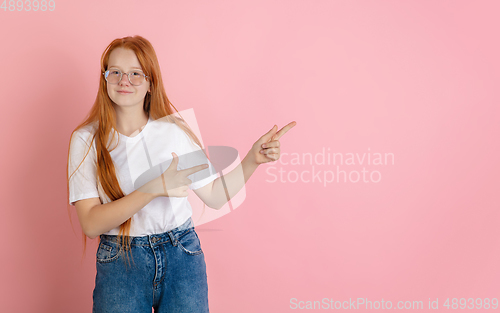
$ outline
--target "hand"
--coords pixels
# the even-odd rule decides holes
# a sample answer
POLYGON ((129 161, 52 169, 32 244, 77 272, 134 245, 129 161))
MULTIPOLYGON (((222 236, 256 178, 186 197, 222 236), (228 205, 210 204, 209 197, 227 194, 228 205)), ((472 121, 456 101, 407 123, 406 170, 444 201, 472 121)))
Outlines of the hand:
POLYGON ((257 164, 272 162, 278 160, 280 156, 280 144, 279 139, 289 130, 296 125, 295 120, 287 125, 277 132, 276 133, 277 128, 276 124, 269 132, 265 134, 257 141, 253 145, 247 156, 257 164))
POLYGON ((173 159, 169 167, 158 177, 138 188, 139 191, 152 194, 156 197, 160 196, 171 197, 188 197, 188 186, 193 182, 186 177, 198 171, 204 170, 209 167, 208 164, 203 164, 181 170, 177 170, 178 162, 178 156, 172 151, 173 159))

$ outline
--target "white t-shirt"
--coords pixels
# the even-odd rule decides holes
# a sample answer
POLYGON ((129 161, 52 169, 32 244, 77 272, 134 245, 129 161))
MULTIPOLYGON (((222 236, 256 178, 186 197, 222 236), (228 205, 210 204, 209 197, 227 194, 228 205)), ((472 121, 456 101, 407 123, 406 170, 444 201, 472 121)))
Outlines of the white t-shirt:
MULTIPOLYGON (((133 137, 129 137, 117 132, 119 138, 118 145, 109 153, 114 163, 117 178, 125 195, 129 194, 150 180, 157 177, 167 169, 172 160, 172 151, 179 156, 178 170, 187 168, 202 164, 209 164, 209 168, 197 172, 188 176, 192 182, 188 187, 193 190, 203 187, 217 178, 217 174, 212 164, 206 157, 199 147, 179 126, 164 119, 152 120, 151 116, 143 130, 133 137)), ((141 236, 166 232, 181 225, 192 216, 192 209, 187 197, 156 197, 132 217, 130 236, 141 236)), ((72 206, 75 201, 90 198, 99 197, 103 204, 111 202, 97 181, 96 164, 97 157, 94 139, 90 152, 69 182, 69 201, 72 206)), ((70 144, 70 157, 68 165, 69 176, 73 173, 81 162, 87 151, 96 128, 96 123, 85 126, 75 132, 70 144)), ((120 226, 105 233, 111 235, 118 235, 120 226)), ((110 150, 116 145, 116 140, 108 146, 110 150)))

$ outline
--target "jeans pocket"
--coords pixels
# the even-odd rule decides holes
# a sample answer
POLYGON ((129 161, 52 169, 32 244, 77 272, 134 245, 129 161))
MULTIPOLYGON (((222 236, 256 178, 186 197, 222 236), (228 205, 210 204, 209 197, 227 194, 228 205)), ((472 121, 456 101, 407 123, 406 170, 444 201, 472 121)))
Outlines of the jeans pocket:
POLYGON ((190 230, 185 234, 181 236, 178 240, 178 245, 186 254, 191 255, 198 255, 203 253, 200 242, 198 236, 194 230, 190 230))
POLYGON ((107 263, 111 262, 115 260, 119 257, 121 251, 121 247, 116 243, 107 241, 101 241, 97 250, 96 257, 96 261, 100 263, 107 263))

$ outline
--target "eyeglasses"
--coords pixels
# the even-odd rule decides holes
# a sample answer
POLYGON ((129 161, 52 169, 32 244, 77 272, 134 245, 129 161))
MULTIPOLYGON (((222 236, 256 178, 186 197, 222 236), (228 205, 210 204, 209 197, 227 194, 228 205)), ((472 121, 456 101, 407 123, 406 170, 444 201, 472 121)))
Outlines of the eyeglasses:
POLYGON ((141 85, 148 76, 147 76, 143 73, 140 71, 132 71, 128 73, 123 73, 119 70, 107 70, 106 72, 102 73, 104 76, 106 81, 111 84, 116 84, 121 81, 122 77, 123 74, 127 74, 129 81, 132 85, 137 86, 141 85))

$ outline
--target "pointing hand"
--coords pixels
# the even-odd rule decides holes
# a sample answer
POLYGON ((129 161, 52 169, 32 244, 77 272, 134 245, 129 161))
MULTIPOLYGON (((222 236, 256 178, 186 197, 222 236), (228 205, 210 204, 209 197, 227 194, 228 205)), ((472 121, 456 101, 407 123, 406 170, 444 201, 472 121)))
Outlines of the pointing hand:
POLYGON ((256 164, 260 164, 264 163, 271 162, 278 160, 280 156, 280 144, 279 140, 285 133, 296 125, 295 120, 284 127, 280 130, 276 132, 277 126, 275 125, 269 132, 265 134, 254 143, 250 151, 248 152, 247 157, 250 157, 256 164))
POLYGON ((209 167, 208 164, 203 164, 181 170, 177 170, 178 164, 178 156, 172 151, 173 159, 169 167, 158 177, 150 181, 138 189, 139 191, 152 194, 156 196, 177 197, 188 197, 188 187, 192 182, 187 176, 199 171, 203 170, 209 167))

